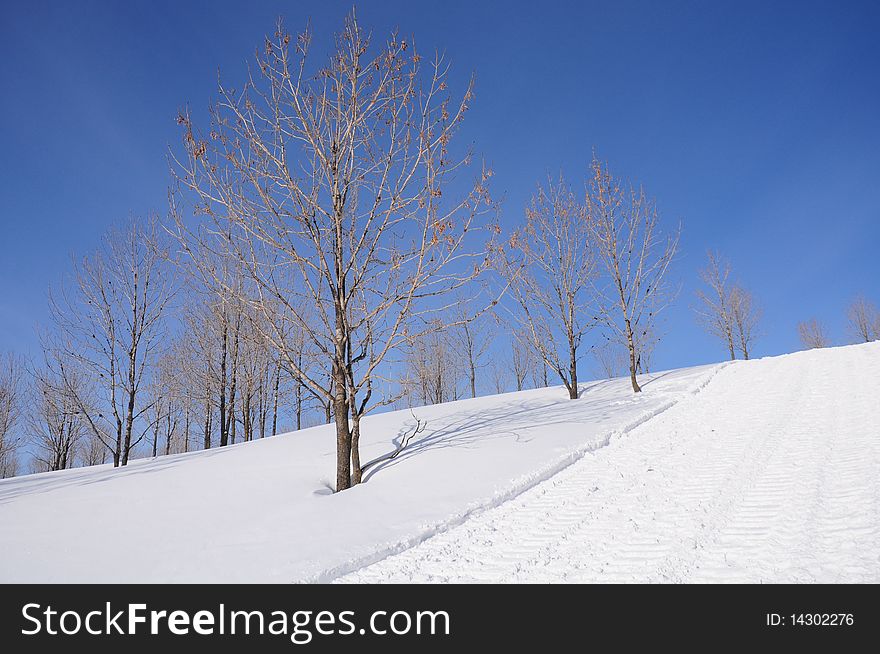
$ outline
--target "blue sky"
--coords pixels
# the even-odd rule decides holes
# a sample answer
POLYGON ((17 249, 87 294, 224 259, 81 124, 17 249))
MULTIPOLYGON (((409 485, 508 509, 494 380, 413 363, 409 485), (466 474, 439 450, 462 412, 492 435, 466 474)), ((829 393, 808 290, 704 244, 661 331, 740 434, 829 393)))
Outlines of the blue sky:
MULTIPOLYGON (((682 250, 674 271, 683 288, 675 308, 667 315, 666 336, 656 354, 655 367, 675 367, 722 359, 725 348, 701 332, 693 321, 694 287, 706 248, 718 248, 731 259, 742 283, 753 290, 766 311, 756 356, 797 350, 796 322, 814 316, 826 322, 836 341, 844 341, 844 308, 858 292, 880 302, 880 3, 854 2, 448 2, 360 2, 360 21, 382 36, 396 25, 425 53, 444 48, 462 82, 474 71, 477 95, 464 134, 495 168, 494 192, 504 196, 504 223, 515 225, 537 180, 562 169, 573 182, 585 173, 593 148, 619 173, 642 182, 657 201, 666 223, 684 222, 682 250)), ((294 31, 310 17, 318 45, 329 45, 351 2, 6 2, 0 22, 0 126, 0 348, 33 354, 37 343, 33 327, 46 319, 46 290, 69 270, 71 253, 87 253, 111 223, 133 214, 164 211, 169 177, 165 154, 179 139, 174 117, 185 104, 200 112, 214 95, 218 67, 226 80, 241 81, 245 64, 279 13, 294 31)))

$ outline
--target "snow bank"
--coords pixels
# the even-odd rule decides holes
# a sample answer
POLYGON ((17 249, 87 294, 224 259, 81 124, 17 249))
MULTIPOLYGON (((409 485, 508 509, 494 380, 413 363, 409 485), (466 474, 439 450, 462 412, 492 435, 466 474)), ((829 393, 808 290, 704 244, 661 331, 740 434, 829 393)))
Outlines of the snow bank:
MULTIPOLYGON (((665 410, 705 385, 720 367, 707 366, 647 376, 643 394, 633 395, 627 378, 583 384, 580 399, 571 401, 560 387, 519 392, 415 409, 415 415, 428 426, 399 456, 368 471, 366 483, 340 495, 329 492, 336 467, 332 427, 323 426, 227 448, 135 461, 123 470, 102 466, 0 480, 0 582, 251 582, 326 581, 407 548, 518 495, 665 410)), ((390 452, 414 424, 408 410, 370 416, 364 423, 361 440, 363 462, 390 452)))

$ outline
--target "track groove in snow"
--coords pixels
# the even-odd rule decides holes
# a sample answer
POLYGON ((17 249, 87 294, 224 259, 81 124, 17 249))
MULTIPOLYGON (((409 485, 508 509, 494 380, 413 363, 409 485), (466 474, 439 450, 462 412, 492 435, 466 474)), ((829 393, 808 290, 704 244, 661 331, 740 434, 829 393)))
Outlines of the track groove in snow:
POLYGON ((626 438, 615 439, 517 496, 415 546, 339 579, 343 582, 425 581, 430 582, 493 582, 614 581, 880 582, 880 388, 880 343, 737 363, 725 368, 698 394, 687 396, 632 429, 626 438))
POLYGON ((570 452, 555 462, 512 483, 489 500, 472 505, 463 512, 426 527, 417 535, 395 543, 385 545, 369 554, 324 571, 303 581, 307 583, 324 583, 329 582, 415 547, 427 540, 465 523, 469 520, 514 499, 533 488, 553 478, 595 451, 607 447, 613 440, 622 437, 676 405, 685 398, 700 392, 730 362, 725 362, 715 366, 699 381, 684 393, 644 413, 620 428, 610 432, 597 442, 590 442, 570 452))

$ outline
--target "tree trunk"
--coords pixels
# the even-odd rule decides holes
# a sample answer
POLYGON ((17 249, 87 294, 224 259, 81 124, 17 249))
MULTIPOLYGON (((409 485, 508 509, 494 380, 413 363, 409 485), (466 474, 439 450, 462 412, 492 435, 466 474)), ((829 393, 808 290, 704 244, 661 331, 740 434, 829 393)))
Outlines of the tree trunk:
POLYGON ((632 387, 634 392, 641 392, 641 388, 637 381, 636 374, 637 366, 635 345, 630 321, 628 319, 625 321, 626 329, 626 336, 630 362, 629 367, 632 387))
POLYGON ((351 441, 352 479, 352 485, 356 485, 362 482, 362 471, 359 454, 360 416, 354 416, 352 423, 351 441))
POLYGON ((135 406, 135 393, 132 391, 128 393, 128 404, 125 425, 125 430, 121 466, 127 465, 129 459, 131 447, 131 437, 133 429, 133 421, 135 406))
POLYGON ((153 431, 152 456, 154 459, 157 455, 157 449, 158 435, 160 427, 160 419, 157 417, 155 425, 153 431))
POLYGON ((211 448, 212 442, 211 444, 212 410, 210 399, 206 400, 205 411, 204 436, 204 449, 207 450, 211 448))
POLYGON ((113 467, 119 467, 121 463, 122 443, 123 443, 122 430, 122 424, 121 420, 117 419, 116 424, 116 446, 113 452, 113 467))
POLYGON ((570 377, 569 392, 569 398, 573 400, 578 398, 578 379, 577 370, 576 349, 574 345, 570 344, 570 366, 569 373, 570 377))
POLYGON ((221 341, 220 389, 219 394, 220 437, 220 447, 228 445, 228 430, 226 410, 226 388, 228 325, 227 318, 224 313, 221 341))
POLYGON ((276 369, 273 392, 273 405, 272 424, 271 435, 277 435, 277 424, 278 404, 279 396, 280 374, 280 363, 276 369))
POLYGON ((236 438, 237 422, 235 416, 235 411, 237 388, 237 378, 239 351, 240 329, 240 321, 241 317, 239 313, 236 318, 236 323, 234 333, 231 364, 231 373, 229 395, 229 403, 227 421, 227 425, 229 432, 229 440, 234 445, 236 438))
POLYGON ((351 433, 349 427, 349 417, 348 404, 345 391, 346 385, 344 374, 339 368, 338 364, 334 364, 334 382, 336 390, 333 402, 333 409, 336 423, 337 441, 336 492, 350 488, 351 484, 350 466, 351 462, 351 433))

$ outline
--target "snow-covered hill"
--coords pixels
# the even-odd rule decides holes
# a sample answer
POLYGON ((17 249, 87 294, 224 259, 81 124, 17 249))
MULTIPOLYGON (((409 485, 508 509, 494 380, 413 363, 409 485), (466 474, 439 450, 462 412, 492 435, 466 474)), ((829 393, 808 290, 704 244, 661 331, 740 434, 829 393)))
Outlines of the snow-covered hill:
MULTIPOLYGON (((124 469, 97 467, 0 480, 0 581, 243 581, 686 581, 880 581, 880 342, 656 374, 635 397, 624 379, 583 384, 581 399, 570 402, 560 388, 542 389, 415 409, 428 426, 398 458, 368 474, 368 483, 339 495, 331 494, 327 486, 335 468, 332 429, 321 427, 228 448, 140 461, 124 469)), ((403 411, 370 417, 362 437, 364 461, 393 450, 398 438, 413 427, 413 414, 403 411)))

